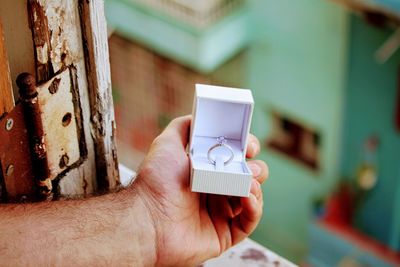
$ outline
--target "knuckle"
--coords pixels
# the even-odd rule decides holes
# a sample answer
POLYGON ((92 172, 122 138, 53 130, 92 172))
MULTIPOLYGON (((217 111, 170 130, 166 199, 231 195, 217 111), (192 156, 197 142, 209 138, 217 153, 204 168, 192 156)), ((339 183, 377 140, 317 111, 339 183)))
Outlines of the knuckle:
POLYGON ((179 125, 185 118, 184 116, 179 116, 181 117, 177 117, 171 120, 169 124, 171 126, 179 125))

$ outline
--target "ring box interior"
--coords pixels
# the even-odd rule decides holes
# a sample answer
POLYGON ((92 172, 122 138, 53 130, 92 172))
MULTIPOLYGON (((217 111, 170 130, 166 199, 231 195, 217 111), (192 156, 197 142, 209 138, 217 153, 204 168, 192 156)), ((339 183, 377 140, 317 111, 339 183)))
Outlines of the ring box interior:
POLYGON ((192 192, 198 192, 225 195, 248 197, 250 192, 250 188, 252 179, 252 174, 246 162, 246 158, 247 140, 249 133, 254 103, 251 91, 246 89, 240 89, 199 84, 196 84, 189 148, 189 154, 191 165, 191 177, 190 184, 192 192), (228 146, 232 149, 232 151, 224 145, 216 147, 209 152, 210 148, 218 143, 217 137, 224 137, 228 146), (224 164, 230 157, 233 151, 233 159, 230 163, 224 164), (214 165, 208 158, 208 152, 213 161, 216 161, 214 165))

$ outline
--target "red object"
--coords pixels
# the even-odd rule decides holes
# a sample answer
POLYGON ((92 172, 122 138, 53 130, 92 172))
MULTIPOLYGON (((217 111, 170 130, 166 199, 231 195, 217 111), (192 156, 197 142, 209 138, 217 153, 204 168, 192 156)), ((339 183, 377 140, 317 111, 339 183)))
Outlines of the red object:
POLYGON ((354 209, 354 195, 352 191, 350 186, 346 184, 341 184, 338 189, 328 200, 326 207, 326 212, 322 219, 324 221, 340 225, 351 225, 351 222, 354 209))
POLYGON ((339 236, 358 246, 359 248, 367 251, 376 256, 389 262, 395 266, 400 266, 400 253, 393 250, 387 246, 355 229, 349 225, 337 224, 329 222, 321 221, 317 223, 322 227, 338 236, 339 236))

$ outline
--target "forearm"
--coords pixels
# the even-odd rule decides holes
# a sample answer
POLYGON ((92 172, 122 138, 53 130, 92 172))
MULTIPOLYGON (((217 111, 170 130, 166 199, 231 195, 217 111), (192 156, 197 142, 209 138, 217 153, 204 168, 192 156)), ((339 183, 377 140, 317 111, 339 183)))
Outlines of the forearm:
POLYGON ((151 220, 141 200, 136 193, 130 189, 113 194, 81 200, 29 204, 5 205, 0 205, 0 266, 7 265, 13 266, 24 265, 40 266, 49 265, 53 266, 90 265, 121 265, 148 266, 153 264, 155 259, 155 235, 151 220))

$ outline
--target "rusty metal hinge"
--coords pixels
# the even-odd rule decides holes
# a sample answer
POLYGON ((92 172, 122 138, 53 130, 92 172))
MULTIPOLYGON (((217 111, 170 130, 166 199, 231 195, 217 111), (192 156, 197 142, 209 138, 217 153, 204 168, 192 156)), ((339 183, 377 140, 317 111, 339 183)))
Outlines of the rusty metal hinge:
POLYGON ((2 202, 15 201, 22 201, 27 198, 31 200, 34 196, 34 178, 31 159, 29 151, 29 142, 25 123, 25 119, 22 105, 18 103, 14 109, 0 120, 0 161, 2 181, 2 202))
POLYGON ((82 138, 82 123, 79 102, 75 94, 77 91, 74 84, 73 69, 67 68, 42 85, 36 86, 34 77, 27 73, 20 74, 17 79, 17 83, 20 89, 20 101, 12 111, 0 119, 0 124, 4 126, 0 128, 0 174, 3 178, 2 201, 12 201, 46 199, 51 199, 53 190, 52 181, 64 174, 73 166, 80 163, 86 154, 82 138))

